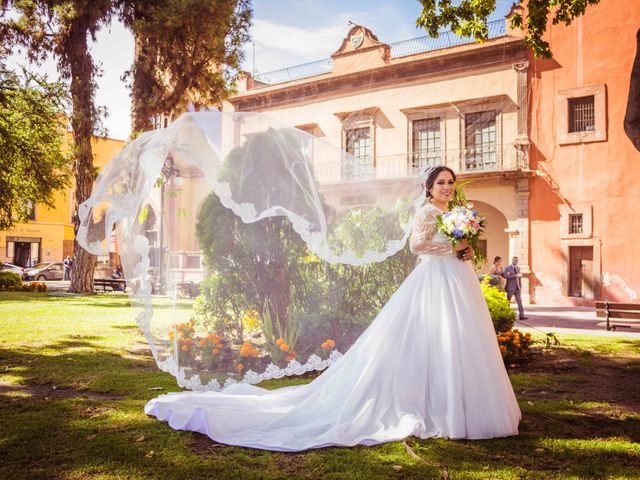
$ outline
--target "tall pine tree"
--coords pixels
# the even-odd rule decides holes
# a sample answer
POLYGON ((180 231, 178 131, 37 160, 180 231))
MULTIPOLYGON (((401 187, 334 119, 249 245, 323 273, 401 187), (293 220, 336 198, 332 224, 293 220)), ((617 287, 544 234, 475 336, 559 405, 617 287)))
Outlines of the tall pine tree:
POLYGON ((131 80, 133 108, 133 132, 141 132, 151 128, 151 117, 162 114, 170 119, 177 117, 191 105, 197 108, 219 105, 231 92, 241 60, 241 47, 248 40, 251 12, 249 0, 152 0, 148 1, 122 0, 122 20, 132 31, 137 41, 133 67, 126 75, 131 80))
MULTIPOLYGON (((2 0, 2 10, 10 10, 15 14, 3 19, 3 44, 7 46, 14 44, 24 46, 31 60, 40 61, 53 54, 56 59, 60 76, 69 81, 72 107, 71 122, 75 147, 74 152, 75 200, 74 231, 78 230, 77 206, 89 197, 96 174, 93 164, 91 140, 97 125, 98 114, 94 99, 95 95, 97 69, 89 50, 89 38, 93 39, 101 27, 110 21, 113 11, 112 0, 2 0)), ((74 272, 69 291, 79 293, 93 292, 93 275, 96 259, 74 241, 74 272)))

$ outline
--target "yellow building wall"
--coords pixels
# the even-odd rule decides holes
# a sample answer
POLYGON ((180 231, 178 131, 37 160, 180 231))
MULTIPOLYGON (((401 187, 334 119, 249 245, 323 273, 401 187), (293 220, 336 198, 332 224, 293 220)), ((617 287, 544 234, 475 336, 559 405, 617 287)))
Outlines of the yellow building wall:
MULTIPOLYGON (((39 251, 32 250, 30 264, 37 260, 41 262, 61 262, 65 256, 73 254, 74 229, 71 220, 73 212, 74 190, 75 185, 72 180, 70 187, 54 194, 54 207, 50 208, 45 205, 37 204, 35 208, 35 219, 26 223, 19 224, 6 231, 0 231, 0 257, 4 262, 16 263, 16 242, 29 243, 39 243, 39 251)), ((108 138, 94 138, 92 142, 94 161, 94 166, 101 170, 106 164, 124 145, 125 141, 108 138)), ((65 140, 70 142, 72 137, 68 134, 65 140)))

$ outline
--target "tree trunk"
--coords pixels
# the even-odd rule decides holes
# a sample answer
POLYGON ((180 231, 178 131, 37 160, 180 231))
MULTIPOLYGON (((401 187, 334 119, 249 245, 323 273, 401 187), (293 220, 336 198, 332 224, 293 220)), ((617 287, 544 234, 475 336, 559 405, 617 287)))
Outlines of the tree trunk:
POLYGON ((624 129, 627 135, 638 151, 640 151, 640 30, 638 30, 636 37, 636 54, 631 73, 629 94, 626 113, 624 123, 624 129))
POLYGON ((148 51, 147 46, 148 42, 139 32, 136 36, 134 58, 134 65, 132 75, 132 134, 140 133, 151 129, 151 111, 150 104, 146 96, 142 96, 137 92, 142 92, 150 90, 155 82, 145 62, 149 62, 149 56, 154 54, 148 51))
MULTIPOLYGON (((74 239, 77 235, 79 225, 78 206, 89 198, 95 176, 91 143, 94 125, 93 93, 94 85, 94 67, 87 45, 87 24, 81 16, 72 26, 69 37, 65 46, 71 74, 72 118, 73 135, 76 149, 75 174, 76 192, 74 210, 74 239)), ((93 281, 96 258, 80 247, 76 238, 74 244, 74 255, 71 282, 69 292, 80 293, 93 293, 93 281)))

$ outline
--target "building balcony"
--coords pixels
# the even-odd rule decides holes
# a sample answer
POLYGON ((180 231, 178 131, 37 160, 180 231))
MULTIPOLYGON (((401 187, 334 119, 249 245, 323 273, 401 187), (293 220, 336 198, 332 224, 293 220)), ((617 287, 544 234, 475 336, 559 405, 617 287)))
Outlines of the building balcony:
POLYGON ((461 177, 468 177, 509 174, 518 176, 529 171, 529 159, 528 144, 511 143, 500 145, 490 145, 474 148, 423 151, 419 153, 404 153, 392 155, 378 155, 374 157, 357 158, 353 157, 340 163, 315 163, 313 169, 320 185, 406 179, 418 176, 429 165, 445 165, 451 168, 461 177))

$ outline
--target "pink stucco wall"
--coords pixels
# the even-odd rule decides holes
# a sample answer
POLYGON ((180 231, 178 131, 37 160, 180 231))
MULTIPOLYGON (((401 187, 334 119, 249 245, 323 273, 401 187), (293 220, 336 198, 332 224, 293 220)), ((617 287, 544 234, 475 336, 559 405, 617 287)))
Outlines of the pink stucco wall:
POLYGON ((638 240, 640 223, 640 154, 624 134, 623 123, 629 86, 629 76, 635 53, 635 36, 640 24, 640 2, 626 0, 602 0, 599 4, 588 8, 586 15, 569 26, 549 26, 547 37, 554 55, 554 60, 530 59, 531 122, 530 127, 532 168, 539 170, 539 175, 531 180, 530 217, 531 264, 535 278, 531 284, 536 303, 590 303, 580 299, 568 298, 562 291, 563 274, 568 268, 568 259, 563 257, 561 227, 561 209, 578 205, 591 205, 593 214, 592 245, 600 262, 602 297, 618 301, 638 301, 640 296, 640 246, 638 240), (561 113, 558 109, 557 96, 561 90, 594 85, 606 85, 606 141, 578 144, 560 145, 558 130, 561 113))

